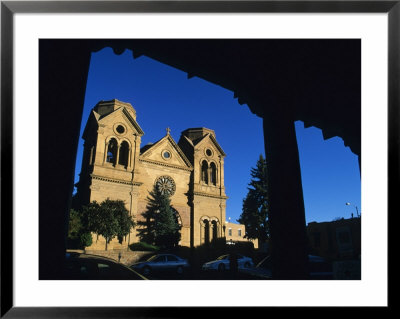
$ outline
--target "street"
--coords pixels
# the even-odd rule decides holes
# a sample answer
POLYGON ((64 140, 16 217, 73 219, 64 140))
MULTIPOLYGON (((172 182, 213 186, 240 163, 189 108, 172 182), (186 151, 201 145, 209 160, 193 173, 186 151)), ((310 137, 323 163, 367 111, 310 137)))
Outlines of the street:
POLYGON ((254 275, 246 274, 241 272, 233 273, 229 271, 222 272, 214 271, 200 271, 202 270, 195 271, 191 270, 187 270, 187 271, 180 275, 173 272, 162 272, 152 273, 146 277, 150 280, 267 280, 266 278, 253 276, 254 275))

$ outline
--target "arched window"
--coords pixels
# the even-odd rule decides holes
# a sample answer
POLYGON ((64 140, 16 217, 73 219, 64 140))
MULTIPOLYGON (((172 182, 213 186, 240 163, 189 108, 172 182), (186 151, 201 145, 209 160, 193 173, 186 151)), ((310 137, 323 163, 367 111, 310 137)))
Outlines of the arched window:
POLYGON ((93 145, 90 149, 90 155, 89 164, 92 165, 93 165, 95 161, 96 147, 94 146, 93 145))
POLYGON ((205 160, 202 162, 201 173, 201 179, 204 183, 208 184, 208 164, 205 160))
POLYGON ((214 219, 211 223, 212 227, 212 235, 213 241, 217 240, 218 234, 218 230, 217 223, 214 219))
POLYGON ((123 141, 120 146, 118 164, 123 165, 126 169, 128 165, 129 153, 129 144, 125 141, 123 141))
POLYGON ((174 216, 176 220, 176 221, 180 228, 182 227, 182 221, 180 215, 177 210, 172 207, 171 207, 174 214, 174 216))
POLYGON ((211 170, 210 174, 211 184, 216 185, 217 183, 217 171, 215 163, 211 163, 210 166, 210 170, 211 170))
POLYGON ((106 161, 113 164, 115 167, 117 154, 118 145, 116 139, 112 138, 109 142, 108 144, 107 153, 107 157, 106 161))
POLYGON ((202 222, 204 222, 204 242, 206 245, 209 244, 210 240, 210 225, 209 220, 206 219, 202 222))

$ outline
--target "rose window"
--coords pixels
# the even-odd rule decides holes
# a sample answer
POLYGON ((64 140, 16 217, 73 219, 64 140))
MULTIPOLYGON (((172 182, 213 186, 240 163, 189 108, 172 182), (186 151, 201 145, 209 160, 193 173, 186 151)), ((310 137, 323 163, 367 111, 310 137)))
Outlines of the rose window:
POLYGON ((174 180, 171 177, 167 176, 162 176, 158 178, 156 182, 156 186, 159 192, 164 195, 171 196, 175 193, 176 187, 174 180))

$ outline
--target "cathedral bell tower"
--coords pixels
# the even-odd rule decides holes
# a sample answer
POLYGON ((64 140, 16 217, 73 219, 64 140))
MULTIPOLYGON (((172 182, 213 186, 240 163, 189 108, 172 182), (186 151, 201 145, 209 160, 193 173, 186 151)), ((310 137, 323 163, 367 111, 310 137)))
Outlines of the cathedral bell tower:
MULTIPOLYGON (((100 101, 92 110, 83 134, 84 146, 80 179, 76 186, 78 190, 77 194, 78 202, 83 205, 87 204, 93 201, 101 202, 108 198, 112 200, 123 200, 127 209, 133 217, 136 211, 139 184, 138 179, 138 166, 141 138, 144 133, 136 121, 136 112, 130 103, 125 103, 115 99, 108 101, 100 101)), ((94 245, 102 245, 101 240, 94 241, 94 245)), ((125 245, 129 243, 125 238, 125 245)))
POLYGON ((181 137, 178 144, 191 162, 193 169, 190 188, 190 195, 192 202, 192 217, 193 229, 192 243, 194 246, 203 245, 207 245, 218 238, 225 237, 225 231, 226 201, 227 197, 225 193, 224 178, 224 161, 225 153, 217 142, 215 133, 213 130, 205 128, 191 128, 182 132, 181 137))

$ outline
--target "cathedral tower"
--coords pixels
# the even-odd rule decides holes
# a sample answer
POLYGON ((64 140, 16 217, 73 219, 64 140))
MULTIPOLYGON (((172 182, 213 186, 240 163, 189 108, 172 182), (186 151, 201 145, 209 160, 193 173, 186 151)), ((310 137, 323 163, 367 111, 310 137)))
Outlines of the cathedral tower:
POLYGON ((224 180, 224 158, 226 155, 216 140, 215 131, 205 128, 191 128, 182 132, 182 134, 178 144, 192 163, 193 169, 190 186, 190 199, 192 211, 192 223, 193 237, 192 239, 194 246, 211 243, 215 238, 225 237, 225 232, 226 198, 224 180))
MULTIPOLYGON (((77 188, 78 201, 84 205, 94 201, 101 202, 108 198, 112 200, 123 200, 130 214, 135 218, 140 182, 137 181, 138 165, 140 150, 141 137, 144 133, 136 121, 136 113, 131 104, 122 102, 115 99, 110 101, 100 101, 92 110, 83 134, 84 146, 80 178, 77 188)), ((91 248, 98 247, 104 249, 105 239, 97 239, 91 248)), ((130 238, 125 238, 123 245, 129 244, 130 238)), ((118 246, 114 241, 111 246, 118 246)))

